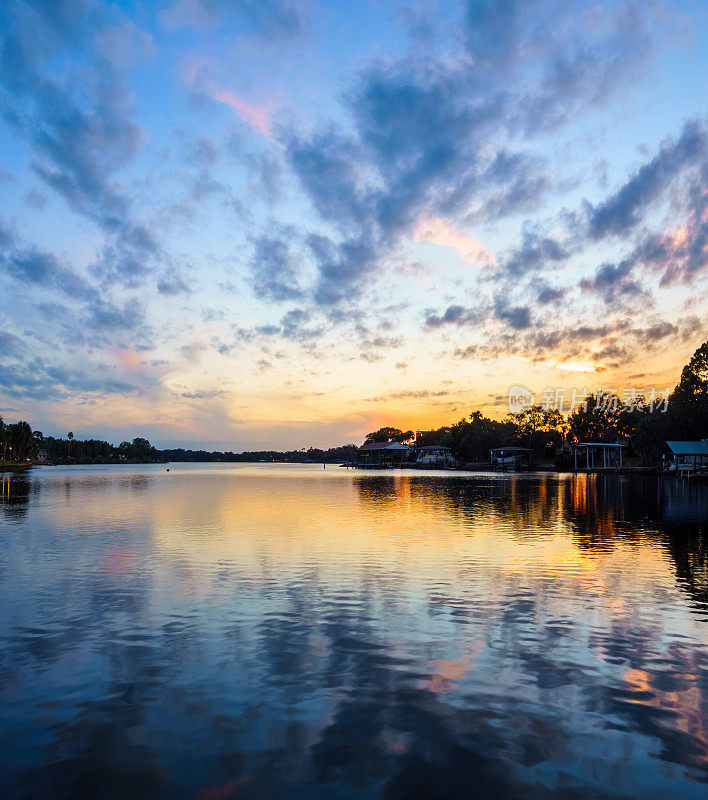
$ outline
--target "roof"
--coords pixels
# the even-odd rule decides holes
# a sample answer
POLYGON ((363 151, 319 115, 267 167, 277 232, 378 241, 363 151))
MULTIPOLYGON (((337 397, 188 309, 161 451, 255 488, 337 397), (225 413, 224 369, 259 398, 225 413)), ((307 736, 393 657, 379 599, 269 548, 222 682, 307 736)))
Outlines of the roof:
POLYGON ((669 449, 676 455, 701 455, 708 456, 708 440, 704 440, 700 441, 667 441, 666 444, 669 449))
POLYGON ((492 448, 489 452, 531 452, 530 448, 519 447, 513 446, 503 446, 505 447, 492 448))
POLYGON ((412 449, 408 446, 397 442, 373 442, 362 445, 359 449, 359 451, 365 450, 367 451, 374 450, 407 450, 412 449))
POLYGON ((628 445, 625 443, 619 443, 597 442, 579 442, 575 443, 572 443, 572 447, 605 447, 614 448, 625 447, 628 445))

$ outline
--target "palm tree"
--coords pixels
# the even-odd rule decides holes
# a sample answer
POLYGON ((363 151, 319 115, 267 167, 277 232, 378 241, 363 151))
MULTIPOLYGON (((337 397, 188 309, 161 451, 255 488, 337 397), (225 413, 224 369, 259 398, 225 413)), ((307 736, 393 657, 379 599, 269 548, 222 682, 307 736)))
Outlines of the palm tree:
POLYGON ((68 441, 69 439, 68 452, 68 458, 70 458, 70 453, 71 441, 72 441, 74 437, 74 433, 70 430, 67 435, 68 441))

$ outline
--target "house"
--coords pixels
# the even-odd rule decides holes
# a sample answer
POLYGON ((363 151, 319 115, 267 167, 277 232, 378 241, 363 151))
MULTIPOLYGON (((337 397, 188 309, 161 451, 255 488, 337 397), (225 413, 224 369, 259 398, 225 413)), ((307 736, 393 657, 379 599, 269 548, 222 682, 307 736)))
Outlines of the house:
POLYGON ((400 466, 406 461, 410 460, 413 452, 412 448, 407 445, 397 442, 371 442, 363 445, 359 449, 357 455, 357 466, 362 467, 387 467, 400 466))
POLYGON ((582 443, 571 443, 574 455, 574 470, 585 469, 589 471, 594 471, 614 469, 623 469, 623 453, 627 443, 621 442, 612 443, 598 442, 586 442, 582 443))
POLYGON ((697 474, 708 470, 708 438, 700 441, 667 441, 664 450, 664 469, 675 474, 697 474))
POLYGON ((48 452, 44 449, 39 449, 36 456, 35 461, 38 463, 46 463, 48 460, 48 452))

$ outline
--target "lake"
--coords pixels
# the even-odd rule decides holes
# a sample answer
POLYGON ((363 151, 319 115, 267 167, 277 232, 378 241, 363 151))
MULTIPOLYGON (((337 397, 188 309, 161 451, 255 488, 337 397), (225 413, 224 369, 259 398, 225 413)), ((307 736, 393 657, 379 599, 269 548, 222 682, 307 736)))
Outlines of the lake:
POLYGON ((423 798, 706 798, 708 790, 708 487, 670 480, 571 475, 488 475, 358 471, 320 465, 169 465, 41 468, 14 482, 0 475, 0 795, 4 798, 423 798))

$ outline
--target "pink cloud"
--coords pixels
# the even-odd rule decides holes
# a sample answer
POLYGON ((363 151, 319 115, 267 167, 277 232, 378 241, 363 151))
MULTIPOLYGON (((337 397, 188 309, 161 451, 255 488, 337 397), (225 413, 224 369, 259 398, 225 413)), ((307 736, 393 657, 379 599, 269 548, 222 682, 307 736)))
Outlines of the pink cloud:
POLYGON ((234 94, 226 90, 220 90, 213 94, 214 99, 229 106, 240 118, 263 135, 269 138, 272 136, 271 129, 271 121, 269 113, 264 107, 252 105, 234 94))
POLYGON ((144 367, 144 363, 136 351, 129 349, 122 349, 116 348, 114 351, 114 356, 121 367, 128 372, 136 372, 142 370, 144 367))
POLYGON ((192 56, 188 61, 183 73, 184 82, 190 87, 202 92, 214 100, 230 107, 238 117, 267 138, 272 138, 270 111, 265 107, 252 104, 220 85, 210 76, 211 66, 206 58, 198 56, 192 56))
POLYGON ((413 233, 413 238, 417 240, 451 248, 457 251, 468 264, 490 266, 495 264, 494 258, 484 245, 457 229, 438 218, 421 216, 413 233))

